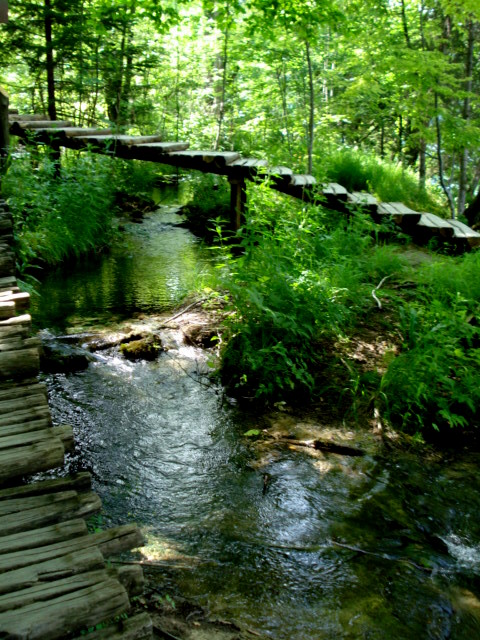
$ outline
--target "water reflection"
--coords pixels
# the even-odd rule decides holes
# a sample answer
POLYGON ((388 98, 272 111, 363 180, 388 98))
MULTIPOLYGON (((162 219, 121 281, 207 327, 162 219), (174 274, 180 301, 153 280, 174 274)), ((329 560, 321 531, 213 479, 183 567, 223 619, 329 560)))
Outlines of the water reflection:
POLYGON ((68 328, 93 326, 131 317, 136 313, 158 313, 175 307, 193 289, 193 284, 210 263, 209 251, 201 248, 198 241, 185 229, 176 226, 182 218, 171 207, 165 206, 158 211, 145 217, 143 224, 126 223, 126 231, 108 253, 96 256, 91 256, 70 268, 57 268, 46 276, 41 285, 41 300, 33 298, 32 315, 37 326, 64 331, 68 328))

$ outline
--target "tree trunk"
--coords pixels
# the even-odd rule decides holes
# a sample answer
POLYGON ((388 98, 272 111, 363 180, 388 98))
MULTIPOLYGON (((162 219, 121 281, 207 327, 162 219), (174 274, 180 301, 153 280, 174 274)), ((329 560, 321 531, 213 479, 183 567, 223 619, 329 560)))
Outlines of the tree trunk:
POLYGON ((9 141, 8 109, 9 105, 9 99, 7 94, 0 86, 0 170, 1 170, 4 160, 8 153, 9 141))
POLYGON ((426 183, 426 153, 427 147, 425 139, 421 138, 419 142, 419 184, 421 189, 425 189, 426 183))
POLYGON ((473 200, 468 207, 464 210, 464 214, 467 219, 468 223, 471 227, 478 227, 480 220, 480 189, 477 194, 473 200))
MULTIPOLYGON (((467 24, 468 34, 467 49, 465 65, 465 83, 464 81, 465 94, 462 112, 462 117, 467 127, 471 117, 471 101, 470 96, 473 86, 474 45, 475 41, 475 26, 470 19, 467 24)), ((457 212, 459 216, 463 214, 465 208, 467 189, 469 152, 466 146, 461 150, 460 162, 459 189, 457 203, 457 212)))
POLYGON ((308 41, 306 41, 305 45, 308 73, 309 103, 309 118, 308 123, 307 144, 308 164, 307 173, 311 174, 313 170, 313 155, 314 133, 314 103, 315 95, 314 91, 313 72, 312 62, 310 52, 310 46, 308 41))
POLYGON ((227 15, 225 19, 223 51, 223 58, 221 62, 222 72, 222 78, 220 91, 220 95, 218 100, 217 119, 217 131, 214 143, 214 150, 218 150, 220 143, 225 112, 225 105, 227 81, 228 46, 229 41, 229 37, 230 15, 228 11, 229 7, 227 2, 227 15))
POLYGON ((56 106, 54 70, 55 66, 53 55, 52 28, 52 11, 51 0, 44 0, 44 22, 46 49, 46 64, 47 82, 48 104, 48 113, 50 120, 57 120, 56 106))
POLYGON ((441 129, 440 118, 438 111, 438 94, 435 92, 435 106, 436 114, 435 119, 437 139, 437 155, 439 178, 442 189, 446 195, 450 210, 452 219, 455 219, 455 208, 453 198, 450 189, 447 187, 444 176, 441 129))

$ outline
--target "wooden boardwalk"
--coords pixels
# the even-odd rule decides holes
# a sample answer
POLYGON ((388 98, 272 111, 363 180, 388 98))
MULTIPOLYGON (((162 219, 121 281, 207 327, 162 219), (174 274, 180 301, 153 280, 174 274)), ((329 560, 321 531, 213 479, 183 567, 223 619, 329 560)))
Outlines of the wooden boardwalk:
POLYGON ((444 241, 456 245, 460 250, 480 246, 480 234, 457 220, 446 220, 427 212, 415 212, 399 202, 380 202, 368 193, 350 193, 341 185, 335 183, 318 184, 313 176, 296 174, 290 168, 282 166, 270 166, 263 160, 242 157, 239 153, 230 151, 190 150, 187 142, 163 142, 160 136, 134 136, 117 134, 108 129, 81 128, 68 121, 50 121, 43 115, 20 115, 12 113, 10 117, 10 133, 22 139, 46 144, 55 149, 63 147, 79 150, 89 149, 97 153, 108 154, 121 158, 149 161, 181 168, 227 176, 231 186, 231 225, 237 231, 242 224, 246 202, 246 180, 263 180, 268 178, 271 188, 299 199, 320 203, 331 209, 344 213, 357 209, 370 213, 377 222, 390 218, 415 239, 424 242, 435 236, 444 241))
POLYGON ((126 525, 93 534, 88 533, 85 519, 101 509, 100 498, 91 491, 91 479, 89 473, 79 473, 72 477, 32 482, 29 477, 40 472, 63 467, 65 452, 73 448, 73 434, 70 426, 52 426, 45 385, 38 382, 39 362, 39 341, 29 336, 30 317, 27 313, 30 296, 19 291, 14 275, 15 257, 10 247, 13 236, 12 218, 5 203, 0 201, 0 637, 21 640, 80 638, 83 630, 100 625, 105 627, 88 636, 91 640, 124 638, 128 640, 152 639, 152 622, 146 613, 127 617, 130 607, 129 596, 141 594, 143 587, 143 574, 139 566, 130 565, 116 569, 107 567, 105 557, 143 545, 141 533, 135 525, 126 525))

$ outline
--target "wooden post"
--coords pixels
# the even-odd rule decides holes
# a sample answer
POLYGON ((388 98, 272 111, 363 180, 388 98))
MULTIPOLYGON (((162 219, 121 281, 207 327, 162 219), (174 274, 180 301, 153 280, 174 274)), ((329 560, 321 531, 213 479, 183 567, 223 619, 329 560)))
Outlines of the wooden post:
POLYGON ((9 125, 8 120, 9 98, 7 93, 0 87, 0 171, 8 154, 9 142, 9 125))
POLYGON ((229 178, 229 182, 231 186, 231 195, 230 216, 232 229, 237 232, 243 224, 245 220, 246 192, 246 185, 244 177, 240 178, 229 178))

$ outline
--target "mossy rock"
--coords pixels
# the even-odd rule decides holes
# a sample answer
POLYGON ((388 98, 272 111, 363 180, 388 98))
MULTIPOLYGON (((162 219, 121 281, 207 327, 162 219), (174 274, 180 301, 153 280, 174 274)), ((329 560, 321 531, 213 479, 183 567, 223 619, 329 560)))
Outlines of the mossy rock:
POLYGON ((120 350, 126 359, 134 361, 139 360, 145 360, 152 361, 156 359, 158 355, 163 349, 163 348, 158 338, 148 337, 124 343, 120 346, 120 350))

